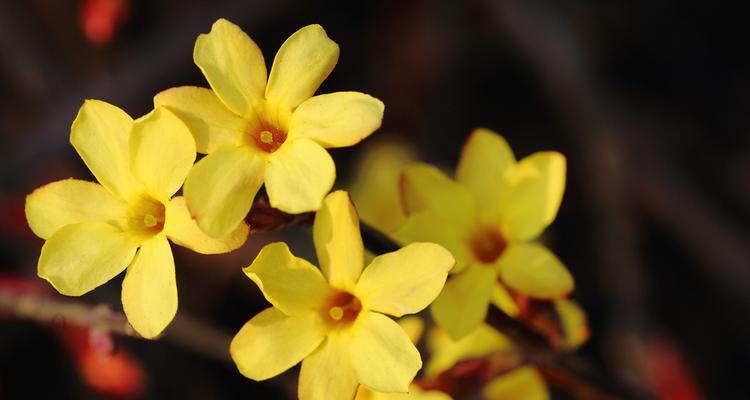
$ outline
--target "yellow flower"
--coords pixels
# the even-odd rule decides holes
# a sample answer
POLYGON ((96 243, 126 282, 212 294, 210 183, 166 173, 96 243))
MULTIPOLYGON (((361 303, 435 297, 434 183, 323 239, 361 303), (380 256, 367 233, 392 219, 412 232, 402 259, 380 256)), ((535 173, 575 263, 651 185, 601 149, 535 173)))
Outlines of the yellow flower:
POLYGON ((357 207, 361 220, 386 234, 392 234, 405 222, 406 216, 402 210, 398 182, 402 168, 407 164, 416 160, 417 158, 415 149, 403 142, 392 140, 378 140, 365 144, 354 174, 354 179, 351 185, 351 196, 357 207))
POLYGON ((401 175, 402 204, 410 218, 395 235, 401 242, 426 241, 441 244, 451 251, 457 262, 452 277, 431 307, 433 317, 453 338, 460 338, 475 329, 484 319, 491 301, 512 315, 518 312, 504 284, 518 292, 535 298, 548 299, 562 298, 573 290, 573 279, 561 262, 545 247, 533 241, 555 218, 561 201, 565 183, 565 157, 556 152, 537 152, 517 162, 503 137, 486 129, 476 129, 467 141, 460 158, 455 181, 448 178, 436 168, 425 164, 417 164, 407 167, 401 175))
POLYGON ((53 182, 36 190, 26 198, 26 219, 34 233, 45 240, 38 263, 38 275, 47 280, 63 295, 79 296, 105 283, 127 268, 122 290, 123 309, 134 329, 145 338, 153 338, 167 326, 177 312, 177 296, 173 256, 168 240, 201 253, 223 253, 238 248, 244 243, 248 229, 243 225, 221 240, 207 237, 191 219, 183 197, 172 197, 182 184, 195 159, 195 144, 188 130, 178 117, 162 107, 135 121, 119 108, 101 101, 86 100, 71 127, 71 142, 100 184, 72 179, 53 182))
POLYGON ((454 259, 446 249, 431 243, 414 243, 397 251, 376 257, 363 271, 364 252, 357 214, 346 192, 338 191, 327 196, 315 217, 313 238, 321 269, 300 258, 294 257, 284 243, 273 243, 264 248, 245 272, 259 287, 273 307, 266 309, 246 323, 231 342, 230 352, 241 373, 251 379, 262 380, 276 376, 303 360, 299 381, 299 399, 349 400, 353 398, 360 383, 374 390, 384 392, 407 392, 410 383, 422 364, 419 353, 402 328, 385 314, 398 317, 423 310, 440 292, 454 259))
POLYGON ((239 27, 224 19, 215 21, 210 33, 200 35, 195 43, 194 60, 205 76, 212 90, 198 87, 179 87, 166 90, 154 96, 154 104, 170 107, 187 124, 195 138, 198 152, 209 154, 197 163, 186 180, 184 190, 188 205, 199 226, 210 235, 219 237, 235 228, 245 217, 260 186, 264 183, 272 207, 292 214, 317 210, 335 181, 335 164, 325 148, 345 147, 356 144, 380 127, 384 108, 382 102, 366 94, 354 92, 339 92, 311 97, 336 64, 339 53, 338 45, 328 38, 320 25, 306 26, 290 36, 278 51, 267 80, 265 61, 259 48, 239 27))
MULTIPOLYGON (((499 332, 484 324, 480 324, 478 328, 462 338, 457 340, 452 339, 444 330, 434 327, 430 331, 427 337, 427 346, 431 356, 430 360, 426 367, 426 374, 428 378, 434 378, 455 365, 457 362, 473 358, 487 356, 493 353, 517 352, 510 340, 499 332)), ((491 380, 482 389, 482 398, 486 400, 548 400, 549 396, 545 381, 537 369, 530 366, 521 366, 491 380)))

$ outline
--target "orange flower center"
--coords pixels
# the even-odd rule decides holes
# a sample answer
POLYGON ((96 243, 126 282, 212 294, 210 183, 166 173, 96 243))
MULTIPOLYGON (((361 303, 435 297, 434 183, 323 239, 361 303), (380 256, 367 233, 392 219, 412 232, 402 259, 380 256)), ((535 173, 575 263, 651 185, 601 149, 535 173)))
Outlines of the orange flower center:
POLYGON ((477 231, 470 239, 470 245, 476 259, 485 264, 490 264, 495 262, 501 255, 507 246, 507 243, 501 234, 497 229, 489 228, 484 228, 477 231))
POLYGON ((340 291, 335 293, 329 297, 322 310, 324 319, 331 325, 334 326, 349 325, 357 318, 362 308, 360 300, 353 295, 347 292, 340 291))
POLYGON ((130 206, 128 226, 130 230, 138 232, 146 236, 151 236, 160 233, 164 228, 166 210, 164 205, 160 202, 149 197, 142 197, 130 206))
POLYGON ((260 149, 268 153, 273 153, 284 143, 287 138, 287 133, 269 123, 261 123, 260 127, 252 132, 250 134, 256 146, 260 149))

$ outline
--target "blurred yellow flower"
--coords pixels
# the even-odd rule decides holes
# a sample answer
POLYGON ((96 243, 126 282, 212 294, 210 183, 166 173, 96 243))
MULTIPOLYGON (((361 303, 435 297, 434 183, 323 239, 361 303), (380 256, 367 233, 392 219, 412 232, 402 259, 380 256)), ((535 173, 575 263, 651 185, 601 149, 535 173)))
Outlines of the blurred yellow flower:
MULTIPOLYGON (((505 353, 511 355, 517 351, 509 339, 494 329, 484 324, 480 324, 478 328, 474 329, 471 333, 458 340, 453 339, 443 330, 434 326, 429 332, 427 338, 427 346, 431 356, 426 368, 426 376, 433 379, 459 362, 474 358, 488 356, 494 353, 505 353)), ((549 396, 546 384, 543 378, 536 368, 529 366, 519 366, 489 381, 481 390, 482 398, 486 400, 548 400, 549 396)))
POLYGON ((122 290, 122 304, 128 319, 138 333, 147 338, 155 338, 169 323, 177 311, 177 293, 173 258, 168 238, 180 245, 207 254, 228 252, 241 246, 247 237, 247 227, 242 225, 220 240, 206 236, 191 219, 182 196, 171 198, 181 186, 195 159, 195 143, 187 128, 180 119, 167 109, 159 108, 135 121, 119 108, 101 101, 86 100, 71 127, 71 142, 100 184, 72 179, 53 182, 36 190, 27 197, 25 210, 28 223, 35 234, 46 240, 38 262, 38 275, 50 282, 62 295, 79 296, 105 283, 127 268, 122 290))
POLYGON ((398 317, 423 310, 439 293, 455 260, 446 249, 432 243, 414 243, 397 251, 376 257, 368 267, 363 270, 364 254, 357 214, 346 192, 338 191, 327 196, 315 217, 313 237, 321 269, 300 258, 294 257, 284 243, 273 243, 264 248, 245 272, 259 287, 266 298, 273 306, 261 312, 245 324, 231 342, 230 352, 241 373, 251 379, 262 380, 277 376, 302 360, 298 393, 300 399, 350 400, 354 397, 359 384, 380 392, 407 392, 411 381, 422 365, 419 353, 404 330, 384 313, 398 317))
POLYGON ((339 49, 319 25, 306 26, 289 37, 277 53, 268 78, 263 54, 246 33, 227 20, 219 19, 214 23, 210 33, 200 35, 195 43, 194 60, 205 76, 211 88, 187 87, 172 88, 157 94, 154 99, 155 106, 168 106, 187 124, 195 138, 198 152, 209 154, 196 164, 186 180, 184 190, 188 205, 199 226, 210 235, 219 237, 235 228, 245 217, 260 186, 265 183, 271 206, 291 214, 317 210, 335 181, 335 164, 325 148, 344 147, 356 144, 380 127, 384 108, 382 102, 366 94, 355 92, 340 92, 312 96, 338 61, 339 49))
POLYGON ((398 184, 401 172, 405 165, 417 159, 416 150, 404 142, 393 140, 376 140, 364 145, 355 170, 350 192, 351 196, 357 207, 361 220, 386 234, 392 234, 405 222, 406 216, 402 209, 398 184))
POLYGON ((459 338, 471 332, 483 321, 491 301, 511 314, 516 314, 515 305, 504 285, 522 294, 541 299, 563 298, 573 290, 574 283, 571 275, 558 259, 542 245, 533 241, 555 218, 561 201, 565 183, 565 157, 558 152, 538 152, 516 162, 510 147, 500 135, 485 129, 477 129, 471 135, 463 149, 454 182, 433 166, 418 163, 404 169, 400 184, 403 206, 409 218, 394 236, 401 242, 427 241, 441 244, 451 251, 457 262, 453 275, 431 308, 434 319, 454 338, 459 338))

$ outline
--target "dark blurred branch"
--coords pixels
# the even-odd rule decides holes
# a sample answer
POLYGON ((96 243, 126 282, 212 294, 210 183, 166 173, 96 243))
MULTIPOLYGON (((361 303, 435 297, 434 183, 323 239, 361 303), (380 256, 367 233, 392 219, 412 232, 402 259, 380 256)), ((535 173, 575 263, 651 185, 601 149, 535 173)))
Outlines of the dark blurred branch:
MULTIPOLYGON (((141 338, 134 330, 123 313, 111 310, 107 305, 101 304, 93 306, 79 301, 60 298, 32 291, 14 289, 7 287, 0 287, 0 316, 6 315, 12 317, 32 320, 45 325, 70 324, 93 329, 112 335, 141 338)), ((231 339, 230 335, 204 322, 179 313, 166 330, 164 338, 214 360, 228 364, 232 363, 228 350, 231 339)))

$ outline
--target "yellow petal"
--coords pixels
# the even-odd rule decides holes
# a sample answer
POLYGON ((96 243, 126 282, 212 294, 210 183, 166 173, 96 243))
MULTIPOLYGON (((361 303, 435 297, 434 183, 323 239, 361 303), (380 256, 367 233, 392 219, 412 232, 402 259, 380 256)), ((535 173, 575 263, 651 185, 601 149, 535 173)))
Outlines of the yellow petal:
POLYGON ((442 247, 433 243, 413 243, 396 251, 376 257, 369 266, 365 268, 356 287, 355 293, 366 308, 399 317, 405 314, 417 313, 426 307, 437 297, 444 285, 449 271, 456 262, 450 253, 442 247))
POLYGON ((590 331, 588 327, 586 315, 583 309, 576 302, 569 300, 557 300, 554 304, 560 319, 565 337, 565 347, 572 350, 577 348, 587 341, 590 335, 590 331))
POLYGON ((514 400, 518 399, 529 400, 547 400, 550 398, 543 378, 535 368, 526 366, 519 368, 509 372, 490 382, 482 391, 484 399, 493 400, 514 400))
POLYGON ((316 349, 325 337, 326 329, 322 320, 314 313, 309 313, 296 317, 285 316, 280 310, 273 308, 267 308, 247 322, 235 336, 230 345, 230 354, 241 373, 248 378, 259 381, 273 377, 280 374, 298 363, 316 349))
POLYGON ((226 107, 237 115, 245 116, 254 115, 253 103, 262 98, 266 83, 266 68, 264 59, 261 51, 248 35, 237 26, 224 19, 219 19, 213 25, 209 34, 200 34, 195 43, 193 56, 195 64, 200 68, 213 90, 226 107))
POLYGON ((270 74, 265 94, 267 99, 271 102, 291 111, 301 103, 311 97, 333 69, 338 59, 339 53, 339 46, 329 38, 323 28, 319 25, 309 25, 302 28, 290 36, 284 43, 276 54, 270 74))
POLYGON ((350 194, 357 207, 361 219, 382 232, 392 234, 405 222, 406 217, 402 209, 398 184, 402 167, 406 164, 414 161, 417 157, 415 149, 404 142, 389 140, 381 140, 366 144, 356 168, 355 177, 350 190, 350 194))
POLYGON ((315 248, 322 272, 332 286, 340 289, 353 290, 362 270, 364 261, 364 248, 360 233, 358 215, 346 191, 337 191, 328 195, 324 200, 321 209, 316 213, 313 232, 315 248))
POLYGON ((546 299, 560 298, 569 294, 574 289, 574 282, 570 273, 554 254, 538 243, 520 243, 510 245, 501 257, 498 263, 500 275, 505 284, 517 291, 535 298, 546 299))
POLYGON ((306 137, 314 140, 326 148, 351 146, 361 141, 380 127, 383 118, 384 104, 379 100, 366 94, 355 92, 338 92, 320 95, 310 98, 299 105, 292 115, 289 134, 296 136, 306 137))
POLYGON ((134 123, 131 133, 129 145, 130 151, 130 164, 132 173, 144 186, 147 192, 165 203, 182 185, 196 158, 196 152, 195 143, 187 127, 175 114, 165 108, 158 108, 134 123))
POLYGON ((432 305, 431 310, 432 315, 438 325, 447 331, 452 338, 459 339, 476 329, 485 318, 496 281, 496 271, 486 267, 473 265, 462 272, 457 274, 446 283, 443 290, 432 305))
POLYGON ((128 153, 128 140, 133 121, 124 111, 108 103, 96 100, 86 100, 80 109, 77 116, 72 125, 70 139, 71 143, 99 182, 115 194, 125 199, 131 198, 139 193, 138 185, 130 172, 128 153))
POLYGON ((286 244, 282 242, 275 242, 264 247, 259 253, 251 265, 243 269, 246 275, 257 284, 268 301, 287 315, 300 315, 308 313, 321 305, 330 289, 324 278, 318 269, 304 259, 296 257, 290 252, 286 244))
POLYGON ((255 196, 263 181, 264 161, 255 153, 245 147, 222 148, 198 161, 188 175, 183 189, 187 204, 193 217, 201 229, 210 236, 219 238, 225 236, 236 229, 243 221, 251 206, 255 196))
POLYGON ((497 282, 494 287, 492 299, 492 303, 501 310, 507 314, 511 316, 517 316, 520 311, 515 301, 511 295, 505 287, 499 282, 497 282))
POLYGON ((402 329, 406 332, 412 342, 416 345, 420 340, 422 336, 424 329, 424 322, 421 317, 414 315, 400 318, 397 322, 402 329))
POLYGON ((95 183, 73 179, 67 179, 48 184, 37 189, 26 197, 25 212, 29 226, 36 235, 44 239, 48 238, 63 226, 88 221, 100 221, 114 224, 124 216, 126 209, 126 204, 114 196, 104 187, 95 183))
POLYGON ((199 228, 196 222, 192 218, 187 207, 184 197, 180 196, 172 199, 168 204, 166 212, 166 218, 164 230, 169 239, 176 244, 202 254, 218 254, 230 252, 240 247, 244 244, 249 233, 249 228, 243 221, 235 230, 220 238, 214 238, 207 235, 199 228))
POLYGON ((463 148, 456 172, 456 179, 463 184, 474 194, 480 209, 496 208, 505 174, 515 165, 515 158, 510 147, 503 137, 489 129, 479 128, 473 131, 467 140, 463 148))
POLYGON ((358 385, 357 377, 351 363, 349 335, 343 330, 334 330, 329 333, 326 340, 310 355, 304 359, 300 373, 298 391, 299 400, 351 400, 355 395, 358 385))
POLYGON ((451 252, 455 259, 456 264, 451 273, 456 273, 462 271, 469 263, 472 258, 472 254, 468 242, 470 226, 457 225, 444 216, 432 210, 425 210, 409 216, 401 228, 393 234, 394 238, 401 243, 426 242, 430 242, 438 244, 444 247, 451 252))
POLYGON ((359 382, 371 389, 383 392, 407 392, 409 385, 422 365, 420 355, 406 334, 396 322, 380 313, 368 312, 359 317, 352 333, 351 351, 352 363, 359 382))
POLYGON ((442 216, 461 227, 473 224, 475 217, 475 204, 471 194, 464 186, 450 179, 438 169, 432 165, 421 163, 415 163, 406 167, 402 172, 400 184, 402 204, 407 215, 426 210, 430 210, 442 216))
POLYGON ((160 334, 172 320, 176 314, 178 303, 174 261, 171 249, 166 237, 159 235, 144 242, 129 267, 122 285, 122 305, 128 320, 136 331, 145 338, 153 338, 160 334))
POLYGON ((501 229, 506 238, 519 240, 529 240, 538 236, 556 217, 562 198, 565 185, 566 163, 565 157, 561 154, 556 152, 537 152, 521 160, 516 167, 510 170, 506 176, 506 184, 498 201, 501 225, 501 229))
POLYGON ((38 275, 51 283, 62 294, 72 296, 79 296, 105 283, 125 269, 132 259, 138 245, 132 236, 109 224, 102 222, 95 221, 75 224, 65 226, 55 232, 45 243, 42 248, 38 264, 38 275))
POLYGON ((429 332, 427 339, 427 344, 431 357, 425 372, 428 377, 434 377, 454 366, 457 362, 477 357, 482 357, 498 351, 512 351, 514 345, 506 336, 485 324, 480 324, 478 328, 474 330, 469 334, 458 340, 452 339, 444 330, 434 327, 429 332))
POLYGON ((295 214, 317 210, 320 206, 323 198, 330 190, 333 185, 336 175, 334 162, 328 152, 319 145, 311 140, 303 138, 295 138, 290 140, 269 157, 269 161, 265 174, 265 184, 271 206, 291 214, 295 214))
POLYGON ((442 392, 436 390, 424 391, 418 386, 415 383, 409 386, 409 393, 385 393, 372 391, 361 385, 354 400, 453 400, 450 396, 442 392))
POLYGON ((240 144, 248 126, 248 122, 244 119, 231 111, 225 106, 212 90, 205 88, 189 86, 184 86, 167 89, 157 94, 153 99, 155 108, 162 106, 168 107, 172 111, 185 123, 190 130, 196 143, 196 150, 201 153, 210 153, 222 146, 229 145, 233 147, 240 144))

